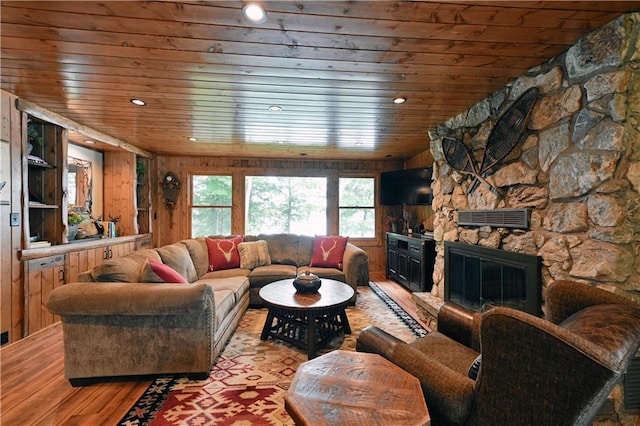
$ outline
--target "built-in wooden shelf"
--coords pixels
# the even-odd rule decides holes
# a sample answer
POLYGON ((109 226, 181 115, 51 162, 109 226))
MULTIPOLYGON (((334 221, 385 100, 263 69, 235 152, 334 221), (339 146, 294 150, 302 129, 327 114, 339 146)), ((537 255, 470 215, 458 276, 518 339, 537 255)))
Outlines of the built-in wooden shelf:
POLYGON ((28 206, 31 209, 56 209, 60 207, 56 205, 51 205, 39 203, 34 203, 30 202, 28 206))

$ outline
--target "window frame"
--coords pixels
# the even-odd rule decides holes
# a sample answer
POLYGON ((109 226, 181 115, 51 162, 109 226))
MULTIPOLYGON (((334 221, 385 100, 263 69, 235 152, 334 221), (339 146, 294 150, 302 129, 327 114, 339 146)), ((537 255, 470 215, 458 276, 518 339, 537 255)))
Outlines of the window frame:
POLYGON ((193 199, 192 175, 213 176, 232 176, 231 235, 242 235, 246 234, 245 214, 247 206, 245 204, 245 176, 320 177, 327 178, 327 209, 326 213, 327 221, 326 235, 337 235, 339 231, 339 178, 370 178, 374 180, 374 196, 375 232, 373 237, 354 237, 349 240, 365 246, 377 246, 384 238, 384 227, 380 218, 384 216, 382 211, 383 207, 379 204, 379 172, 373 171, 356 171, 352 172, 346 171, 322 169, 305 170, 275 169, 266 167, 250 168, 237 168, 224 166, 212 172, 209 168, 193 167, 186 171, 189 180, 188 191, 188 226, 187 233, 191 236, 193 199))
POLYGON ((337 199, 336 205, 337 207, 337 233, 340 233, 340 220, 342 209, 347 210, 351 209, 356 210, 360 210, 369 209, 373 211, 373 236, 369 237, 353 237, 353 239, 364 241, 376 240, 379 230, 378 211, 378 207, 376 204, 378 183, 379 177, 368 175, 360 175, 338 174, 336 191, 337 199), (350 206, 342 207, 340 203, 340 183, 341 179, 371 179, 373 182, 372 206, 350 206))
POLYGON ((189 184, 188 193, 188 205, 189 215, 188 228, 189 238, 197 238, 193 236, 193 213, 194 209, 228 209, 230 213, 230 230, 229 234, 233 234, 234 226, 234 207, 235 209, 234 197, 236 181, 232 173, 219 173, 197 172, 190 172, 188 175, 189 184), (227 177, 231 179, 231 203, 228 205, 194 205, 194 198, 195 193, 194 188, 194 176, 212 176, 227 177))
POLYGON ((325 210, 325 227, 324 234, 330 235, 329 229, 330 225, 329 220, 329 207, 330 203, 329 199, 330 189, 330 178, 328 175, 318 174, 297 174, 299 175, 288 173, 269 173, 269 170, 256 173, 245 173, 242 180, 243 192, 245 195, 242 206, 243 210, 243 215, 244 231, 246 231, 247 225, 247 214, 248 206, 246 203, 246 179, 249 177, 256 177, 258 178, 263 177, 270 178, 268 177, 283 178, 298 178, 325 179, 325 197, 326 201, 325 210))

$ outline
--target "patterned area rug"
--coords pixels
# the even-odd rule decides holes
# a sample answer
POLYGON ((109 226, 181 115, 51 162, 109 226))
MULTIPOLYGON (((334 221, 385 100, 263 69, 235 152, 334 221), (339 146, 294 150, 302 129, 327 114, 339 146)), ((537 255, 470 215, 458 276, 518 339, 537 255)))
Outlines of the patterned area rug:
MULTIPOLYGON (((267 313, 267 309, 249 309, 244 316, 217 362, 208 379, 201 381, 191 381, 184 377, 166 376, 157 378, 121 421, 120 425, 293 425, 292 421, 284 408, 284 395, 295 375, 298 365, 307 360, 307 355, 296 348, 282 342, 272 340, 260 341, 260 335, 267 313)), ((369 287, 359 287, 357 307, 347 307, 347 315, 353 334, 336 339, 328 349, 321 350, 320 354, 336 349, 355 350, 355 341, 362 328, 373 324, 407 342, 427 333, 425 329, 376 285, 372 282, 369 287)))

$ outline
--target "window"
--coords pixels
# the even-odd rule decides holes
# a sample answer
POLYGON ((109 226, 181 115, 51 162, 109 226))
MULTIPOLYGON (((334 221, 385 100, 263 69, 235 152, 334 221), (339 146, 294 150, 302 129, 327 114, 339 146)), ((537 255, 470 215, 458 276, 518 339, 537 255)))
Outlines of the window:
POLYGON ((374 178, 339 178, 339 234, 355 238, 375 238, 375 212, 374 197, 375 193, 374 178))
POLYGON ((227 235, 231 234, 232 190, 232 176, 197 175, 192 175, 191 232, 192 237, 215 235, 227 235))
POLYGON ((327 179, 323 177, 295 177, 273 176, 246 176, 245 181, 246 212, 245 225, 245 233, 251 235, 257 235, 261 233, 291 233, 307 235, 326 234, 327 230, 327 179))

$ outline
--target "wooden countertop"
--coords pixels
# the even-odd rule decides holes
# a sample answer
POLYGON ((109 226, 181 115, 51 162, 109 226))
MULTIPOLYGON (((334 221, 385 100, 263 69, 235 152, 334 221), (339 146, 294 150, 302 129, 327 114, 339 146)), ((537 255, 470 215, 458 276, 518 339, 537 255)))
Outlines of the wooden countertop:
POLYGON ((152 234, 141 234, 137 235, 125 236, 110 238, 89 239, 86 241, 76 242, 57 245, 20 250, 18 254, 20 260, 26 260, 35 259, 48 256, 63 254, 76 251, 80 251, 112 245, 138 241, 150 238, 152 234))

